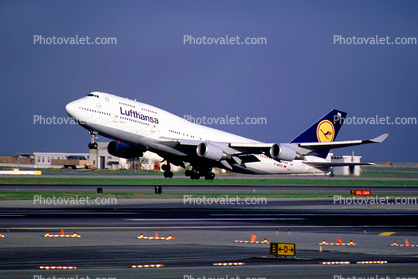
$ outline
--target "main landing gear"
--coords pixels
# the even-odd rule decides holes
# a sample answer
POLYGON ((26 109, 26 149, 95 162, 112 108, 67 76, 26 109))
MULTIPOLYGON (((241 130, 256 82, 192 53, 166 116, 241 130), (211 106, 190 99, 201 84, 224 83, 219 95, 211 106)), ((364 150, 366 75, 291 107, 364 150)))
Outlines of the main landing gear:
POLYGON ((193 180, 197 180, 201 178, 199 177, 205 177, 206 180, 212 180, 215 178, 215 174, 210 169, 210 170, 209 170, 205 172, 199 172, 195 170, 187 170, 185 171, 185 175, 189 177, 193 180))
POLYGON ((167 178, 172 178, 173 176, 173 172, 171 172, 170 168, 171 170, 170 164, 168 161, 167 164, 162 165, 162 167, 161 167, 164 172, 164 177, 167 178))
MULTIPOLYGON (((197 180, 201 178, 199 177, 203 177, 207 180, 212 180, 215 178, 215 174, 213 173, 211 168, 206 169, 198 170, 194 168, 193 170, 186 170, 185 173, 186 176, 191 178, 193 180, 197 180)), ((161 168, 164 172, 164 177, 167 178, 171 178, 173 177, 173 173, 171 170, 171 166, 169 161, 167 161, 167 163, 162 165, 161 168)))
POLYGON ((89 149, 98 149, 98 145, 95 141, 97 137, 97 132, 93 131, 94 130, 89 130, 89 134, 91 134, 91 141, 88 145, 89 149))

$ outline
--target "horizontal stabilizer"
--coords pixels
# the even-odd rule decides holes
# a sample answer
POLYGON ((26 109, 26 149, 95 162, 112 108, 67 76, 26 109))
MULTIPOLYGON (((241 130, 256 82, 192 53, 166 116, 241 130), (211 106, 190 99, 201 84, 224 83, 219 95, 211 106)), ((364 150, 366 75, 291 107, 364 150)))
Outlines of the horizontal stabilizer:
POLYGON ((370 162, 308 162, 304 161, 304 163, 315 167, 333 167, 350 166, 369 165, 373 165, 376 163, 370 162))

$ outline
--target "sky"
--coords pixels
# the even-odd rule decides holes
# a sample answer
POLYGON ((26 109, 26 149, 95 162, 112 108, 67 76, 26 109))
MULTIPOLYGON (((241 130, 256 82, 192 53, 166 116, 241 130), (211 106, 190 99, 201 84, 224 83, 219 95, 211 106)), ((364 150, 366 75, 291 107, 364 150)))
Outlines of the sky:
MULTIPOLYGON (((418 74, 418 1, 142 1, 1 1, 0 5, 0 128, 1 134, 0 155, 11 155, 29 152, 88 152, 89 133, 80 126, 68 124, 54 125, 41 124, 34 119, 68 118, 64 105, 93 91, 106 92, 147 103, 181 116, 188 115, 195 117, 259 117, 267 119, 267 124, 249 125, 209 125, 212 127, 264 142, 284 143, 290 141, 332 109, 344 110, 352 121, 343 125, 336 140, 369 139, 389 132, 389 136, 383 143, 333 150, 336 155, 348 155, 353 151, 367 161, 418 162, 417 128, 418 74), (263 38, 264 44, 201 44, 184 42, 184 36, 192 36, 198 43, 200 38, 238 38, 242 43, 247 38, 263 38), (116 38, 115 44, 47 44, 47 38, 63 38, 89 37, 91 42, 96 38, 116 38), (395 38, 415 38, 415 44, 395 44, 395 38), (391 124, 398 116, 400 121, 412 118, 409 124, 391 124), (386 119, 378 124, 369 124, 376 117, 386 119), (376 36, 386 44, 370 44, 376 36), (44 44, 34 40, 41 37, 45 39, 44 44), (335 41, 336 37, 346 40, 335 41)), ((99 141, 108 140, 100 136, 99 141)))

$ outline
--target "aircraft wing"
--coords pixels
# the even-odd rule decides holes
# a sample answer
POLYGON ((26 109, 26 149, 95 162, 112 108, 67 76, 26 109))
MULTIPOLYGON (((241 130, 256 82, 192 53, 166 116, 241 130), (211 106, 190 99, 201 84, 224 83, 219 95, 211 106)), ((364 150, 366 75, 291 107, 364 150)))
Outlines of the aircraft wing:
MULTIPOLYGON (((387 138, 388 134, 382 134, 382 135, 372 139, 344 141, 324 142, 311 142, 295 143, 281 144, 254 142, 256 143, 239 143, 217 142, 203 142, 198 140, 167 138, 160 138, 160 143, 173 147, 177 145, 181 149, 187 149, 186 153, 196 152, 193 149, 204 143, 213 146, 222 150, 226 154, 221 159, 229 159, 234 156, 257 154, 264 154, 273 158, 276 159, 292 160, 300 155, 311 155, 315 154, 315 151, 326 150, 371 143, 381 143, 387 138)), ((315 162, 309 162, 309 164, 313 164, 315 162)))
MULTIPOLYGON (((215 145, 223 149, 227 154, 232 156, 235 155, 263 154, 268 153, 274 144, 275 143, 239 143, 217 142, 206 142, 215 145)), ((160 139, 160 143, 164 143, 168 145, 173 145, 173 144, 187 147, 196 147, 203 142, 198 140, 183 139, 169 138, 164 137, 160 139)))

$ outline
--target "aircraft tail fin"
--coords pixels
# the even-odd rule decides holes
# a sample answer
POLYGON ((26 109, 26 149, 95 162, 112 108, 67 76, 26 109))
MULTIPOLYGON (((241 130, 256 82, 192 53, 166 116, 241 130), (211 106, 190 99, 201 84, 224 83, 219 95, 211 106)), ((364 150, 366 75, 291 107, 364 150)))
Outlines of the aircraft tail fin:
MULTIPOLYGON (((347 113, 334 109, 326 115, 320 119, 298 136, 293 140, 292 139, 291 143, 303 143, 308 142, 312 143, 317 142, 332 142, 335 140, 347 114, 347 113)), ((330 149, 323 149, 321 150, 316 151, 318 157, 326 158, 326 157, 330 149)))

